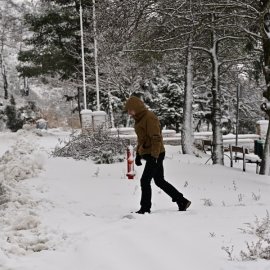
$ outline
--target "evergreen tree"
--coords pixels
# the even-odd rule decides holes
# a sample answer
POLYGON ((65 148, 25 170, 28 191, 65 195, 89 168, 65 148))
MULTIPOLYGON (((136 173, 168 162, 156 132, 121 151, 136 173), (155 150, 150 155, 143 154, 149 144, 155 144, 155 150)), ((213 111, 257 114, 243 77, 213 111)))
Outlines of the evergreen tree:
POLYGON ((83 26, 86 34, 91 36, 84 38, 88 38, 88 47, 85 47, 85 63, 89 68, 92 79, 93 75, 92 65, 93 67, 93 33, 91 30, 91 16, 92 3, 85 0, 43 0, 39 12, 25 15, 25 22, 29 27, 29 31, 33 33, 24 41, 28 45, 28 49, 22 50, 19 54, 18 58, 21 63, 18 67, 21 77, 37 77, 43 75, 60 78, 62 80, 67 80, 77 88, 78 104, 78 110, 80 118, 82 95, 81 96, 82 84, 81 38, 80 27, 80 2, 81 2, 83 13, 83 26))
POLYGON ((151 109, 156 113, 160 120, 162 127, 164 127, 176 130, 176 132, 180 132, 182 124, 183 118, 183 112, 184 90, 183 79, 179 74, 176 68, 171 68, 166 72, 158 74, 153 78, 145 81, 142 88, 143 92, 144 99, 151 109))
MULTIPOLYGON (((59 75, 61 79, 65 80, 70 79, 77 79, 80 77, 81 65, 81 46, 79 8, 79 1, 71 0, 61 1, 54 0, 50 1, 43 1, 42 8, 39 13, 29 14, 25 15, 25 22, 29 27, 29 31, 34 33, 24 41, 29 47, 29 49, 20 51, 18 58, 22 63, 18 68, 18 70, 23 77, 33 77, 41 75, 50 75, 52 76, 59 75)), ((85 17, 84 22, 85 29, 89 28, 89 22, 85 17)), ((90 7, 83 4, 84 10, 90 7)), ((83 3, 88 1, 82 1, 83 3)))
POLYGON ((5 113, 7 117, 7 124, 6 122, 7 128, 8 128, 13 132, 15 132, 20 129, 21 129, 23 125, 23 121, 20 116, 20 112, 16 110, 16 103, 14 98, 12 94, 10 100, 10 105, 7 105, 5 109, 5 113))
POLYGON ((15 99, 13 95, 11 95, 10 102, 11 105, 16 106, 16 104, 15 99))

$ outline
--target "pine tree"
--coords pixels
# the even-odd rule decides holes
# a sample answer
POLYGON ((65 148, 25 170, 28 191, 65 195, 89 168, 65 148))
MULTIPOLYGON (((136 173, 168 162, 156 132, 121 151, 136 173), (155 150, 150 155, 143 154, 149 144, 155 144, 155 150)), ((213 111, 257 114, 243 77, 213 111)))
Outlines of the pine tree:
MULTIPOLYGON (((23 77, 33 77, 43 75, 50 75, 52 76, 59 75, 62 80, 72 79, 78 79, 81 69, 81 47, 80 34, 79 5, 79 1, 70 0, 60 1, 53 0, 51 1, 43 1, 42 9, 39 13, 31 14, 27 14, 25 17, 25 22, 29 27, 29 31, 34 34, 25 40, 26 45, 28 45, 29 49, 20 51, 18 58, 22 64, 18 66, 18 70, 23 77)), ((89 22, 84 18, 84 27, 89 29, 89 22)), ((90 7, 82 5, 86 9, 90 7)))
POLYGON ((180 132, 180 129, 182 125, 183 117, 183 107, 184 91, 183 80, 178 73, 177 68, 171 68, 166 72, 158 74, 153 78, 145 81, 143 87, 143 93, 144 99, 147 105, 156 113, 160 120, 162 127, 164 127, 176 130, 176 132, 180 132))
POLYGON ((10 105, 7 105, 5 109, 5 113, 7 117, 7 124, 6 122, 7 128, 8 128, 13 132, 15 132, 20 129, 21 129, 23 125, 23 121, 20 117, 20 113, 17 111, 16 107, 16 103, 14 98, 12 94, 10 100, 10 105))
POLYGON ((61 80, 67 80, 74 85, 77 86, 78 106, 79 117, 80 117, 82 94, 81 95, 82 85, 81 36, 80 29, 80 2, 81 2, 83 13, 83 25, 85 32, 91 37, 84 37, 88 39, 88 47, 84 47, 85 55, 85 60, 86 66, 90 67, 88 71, 93 78, 93 71, 91 68, 93 65, 93 34, 91 30, 91 16, 92 2, 85 0, 43 0, 39 12, 25 15, 25 22, 29 27, 29 31, 33 33, 24 41, 28 45, 28 49, 22 50, 19 54, 18 58, 21 63, 17 68, 21 77, 25 78, 45 75, 58 78, 61 80))
POLYGON ((15 99, 13 95, 11 95, 10 102, 11 105, 16 106, 16 104, 15 99))
MULTIPOLYGON (((22 64, 18 66, 18 70, 23 77, 33 77, 46 74, 52 76, 59 75, 61 79, 65 80, 70 79, 76 79, 80 78, 81 68, 81 47, 80 24, 79 10, 80 6, 79 0, 73 0, 61 1, 57 0, 47 1, 44 0, 42 9, 39 13, 31 14, 27 14, 25 17, 25 22, 29 27, 29 31, 34 34, 25 40, 25 42, 30 48, 20 52, 18 58, 22 64)), ((89 29, 90 22, 84 15, 84 28, 89 29)), ((87 11, 90 7, 86 5, 87 1, 82 1, 83 10, 87 11)), ((86 49, 86 54, 90 51, 86 49)))

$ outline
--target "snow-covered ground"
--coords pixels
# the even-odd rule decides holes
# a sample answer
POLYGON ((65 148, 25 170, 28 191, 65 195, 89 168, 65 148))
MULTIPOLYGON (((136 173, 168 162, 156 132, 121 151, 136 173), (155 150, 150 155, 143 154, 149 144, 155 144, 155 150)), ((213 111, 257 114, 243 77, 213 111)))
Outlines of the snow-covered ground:
POLYGON ((241 261, 240 251, 247 251, 247 243, 255 243, 259 240, 251 232, 256 219, 260 222, 266 219, 270 204, 270 177, 255 175, 255 164, 248 164, 246 174, 241 169, 241 164, 237 164, 234 168, 204 164, 208 157, 204 156, 200 158, 179 154, 179 146, 166 146, 165 175, 167 180, 177 187, 193 203, 187 212, 178 212, 176 205, 153 184, 153 205, 151 214, 141 215, 129 214, 139 208, 140 192, 139 180, 143 167, 136 167, 137 175, 135 180, 127 180, 125 163, 106 165, 97 165, 90 161, 76 161, 71 159, 50 157, 50 152, 61 138, 67 137, 69 133, 59 130, 50 130, 40 134, 29 131, 20 131, 16 133, 0 133, 0 270, 132 270, 173 270, 177 269, 196 270, 200 269, 215 270, 231 270, 235 269, 250 270, 270 270, 270 264, 268 260, 241 261))

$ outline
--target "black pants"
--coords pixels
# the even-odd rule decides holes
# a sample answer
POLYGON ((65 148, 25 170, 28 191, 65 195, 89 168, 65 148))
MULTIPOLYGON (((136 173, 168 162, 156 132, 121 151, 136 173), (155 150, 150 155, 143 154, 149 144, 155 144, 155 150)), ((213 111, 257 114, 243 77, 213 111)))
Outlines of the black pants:
POLYGON ((143 159, 147 160, 146 161, 145 167, 143 173, 141 177, 141 200, 140 205, 141 203, 141 208, 148 210, 152 209, 151 208, 151 199, 152 195, 151 186, 151 182, 152 178, 153 178, 156 185, 172 198, 172 201, 175 202, 182 199, 183 198, 183 194, 181 193, 169 183, 164 179, 164 174, 163 161, 165 157, 165 152, 159 155, 157 162, 157 164, 154 164, 152 160, 150 155, 143 155, 143 159))

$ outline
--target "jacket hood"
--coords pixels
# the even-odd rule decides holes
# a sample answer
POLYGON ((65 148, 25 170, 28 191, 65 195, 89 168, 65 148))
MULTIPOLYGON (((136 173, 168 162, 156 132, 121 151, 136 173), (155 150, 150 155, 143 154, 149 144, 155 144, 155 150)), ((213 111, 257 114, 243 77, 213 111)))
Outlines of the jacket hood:
POLYGON ((144 103, 141 99, 134 96, 132 96, 126 101, 125 105, 125 109, 126 111, 130 110, 134 110, 134 111, 136 115, 141 113, 142 112, 147 110, 147 109, 144 103))

